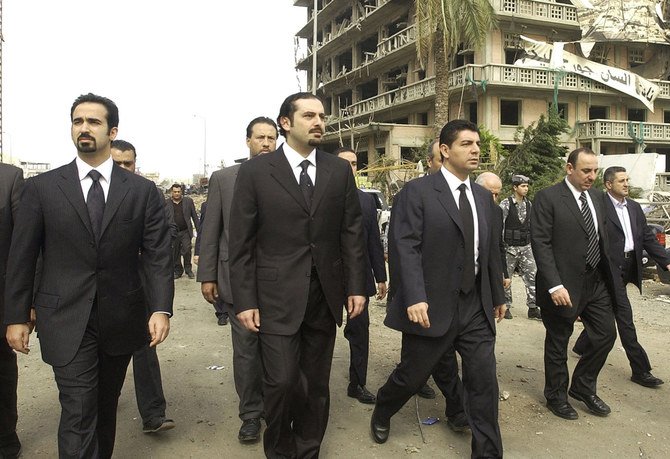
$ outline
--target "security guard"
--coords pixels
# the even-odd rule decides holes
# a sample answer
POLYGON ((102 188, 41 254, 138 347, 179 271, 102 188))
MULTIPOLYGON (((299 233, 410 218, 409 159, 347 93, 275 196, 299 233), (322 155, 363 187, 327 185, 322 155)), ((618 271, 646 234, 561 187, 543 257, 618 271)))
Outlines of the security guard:
MULTIPOLYGON (((530 178, 519 174, 512 177, 513 195, 502 201, 500 205, 503 211, 503 239, 505 246, 508 271, 511 277, 516 270, 521 276, 526 288, 528 312, 528 318, 541 320, 541 314, 536 302, 535 282, 536 266, 530 243, 530 231, 531 203, 526 197, 528 193, 530 178)), ((506 319, 513 319, 510 310, 512 306, 511 285, 505 289, 507 306, 506 319)))

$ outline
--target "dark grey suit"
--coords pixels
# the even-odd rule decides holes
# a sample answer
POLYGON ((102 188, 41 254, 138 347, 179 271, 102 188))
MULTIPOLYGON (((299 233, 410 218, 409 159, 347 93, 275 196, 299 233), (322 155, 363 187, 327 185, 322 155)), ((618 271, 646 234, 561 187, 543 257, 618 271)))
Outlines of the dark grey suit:
MULTIPOLYGON (((179 230, 175 224, 176 234, 176 238, 173 243, 172 255, 174 266, 174 272, 177 276, 181 276, 185 272, 189 273, 192 272, 192 265, 191 261, 192 251, 192 240, 194 233, 194 229, 199 232, 199 220, 193 200, 187 196, 183 196, 181 204, 182 212, 186 225, 185 229, 179 230)), ((169 197, 165 202, 166 207, 171 207, 168 213, 172 212, 174 217, 173 201, 169 197)))
POLYGON ((262 389, 262 371, 260 347, 257 334, 246 329, 237 318, 233 309, 233 299, 230 280, 228 239, 230 227, 230 213, 235 183, 240 165, 236 165, 214 172, 210 178, 207 203, 207 210, 201 229, 201 237, 199 249, 199 261, 197 277, 198 282, 216 282, 220 299, 223 303, 231 324, 231 334, 233 349, 233 367, 236 390, 239 398, 239 417, 243 420, 261 417, 263 412, 262 389))
POLYGON ((596 212, 600 252, 600 265, 591 270, 587 270, 586 257, 589 240, 586 224, 573 194, 564 180, 537 193, 532 211, 531 244, 537 267, 536 283, 537 303, 542 310, 542 320, 546 329, 544 354, 545 368, 545 385, 544 394, 549 404, 561 404, 567 402, 568 381, 567 348, 576 318, 580 316, 589 333, 593 345, 582 357, 573 371, 571 389, 579 394, 596 395, 596 381, 616 338, 612 305, 610 294, 612 283, 608 245, 608 222, 605 216, 601 192, 596 190, 588 190, 596 212), (555 306, 548 290, 563 284, 569 293, 572 307, 555 306))
POLYGON ((8 344, 5 338, 6 328, 3 322, 5 283, 6 279, 6 268, 11 241, 12 231, 18 208, 20 193, 23 186, 23 174, 21 169, 7 164, 0 164, 0 457, 17 453, 20 445, 16 432, 17 416, 17 390, 18 372, 16 355, 8 344))
POLYGON ((489 191, 469 180, 475 202, 479 235, 478 273, 473 290, 465 294, 461 289, 466 253, 461 215, 444 175, 438 172, 409 182, 395 199, 389 245, 390 270, 397 290, 387 310, 386 325, 402 332, 401 362, 377 394, 376 417, 386 422, 419 390, 445 353, 452 356, 454 348, 462 356, 465 410, 472 432, 472 457, 502 457, 502 443, 498 422, 498 388, 494 350, 495 338, 494 306, 504 304, 501 259, 499 255, 499 237, 498 212, 489 191), (429 329, 408 320, 407 307, 421 302, 428 303, 429 329))
POLYGON ((118 398, 131 354, 148 342, 147 311, 172 313, 173 286, 168 229, 165 214, 152 182, 113 165, 99 239, 95 240, 81 186, 75 161, 67 165, 27 180, 16 220, 7 273, 14 281, 7 285, 5 324, 26 323, 31 305, 35 305, 43 360, 53 367, 60 394, 62 412, 59 430, 59 456, 64 457, 110 457, 113 449, 118 398), (41 251, 43 258, 43 266, 38 286, 34 284, 35 265, 41 251), (147 280, 143 285, 140 276, 140 251, 147 280))

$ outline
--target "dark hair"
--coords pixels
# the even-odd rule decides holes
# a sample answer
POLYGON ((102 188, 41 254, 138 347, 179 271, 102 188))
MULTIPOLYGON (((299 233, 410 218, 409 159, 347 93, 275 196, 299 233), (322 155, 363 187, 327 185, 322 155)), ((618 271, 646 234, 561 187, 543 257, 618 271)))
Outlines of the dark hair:
POLYGON ((578 160, 578 157, 580 153, 582 153, 596 156, 596 154, 594 151, 587 147, 581 147, 574 150, 570 153, 568 157, 567 162, 568 163, 575 167, 578 160))
POLYGON ((246 138, 251 139, 253 127, 257 124, 267 124, 274 127, 275 131, 278 131, 276 123, 270 118, 261 116, 253 119, 248 125, 246 129, 246 138))
POLYGON ((349 147, 340 147, 334 151, 333 154, 333 155, 337 156, 341 153, 346 152, 351 152, 355 154, 357 153, 351 148, 349 147))
POLYGON ((603 181, 606 182, 613 182, 617 173, 625 173, 626 171, 625 167, 619 166, 611 166, 606 169, 603 176, 603 181))
POLYGON ((182 185, 178 183, 174 183, 170 188, 171 190, 175 188, 178 188, 183 191, 183 189, 182 185))
POLYGON ((435 144, 438 143, 438 139, 434 140, 428 145, 426 154, 426 158, 432 161, 434 155, 433 153, 433 149, 435 144))
POLYGON ((279 133, 286 138, 286 132, 281 126, 281 117, 288 117, 291 122, 293 122, 293 115, 296 109, 295 104, 296 100, 307 99, 315 99, 323 103, 321 99, 317 96, 311 93, 307 92, 298 92, 287 97, 282 104, 280 108, 279 114, 277 118, 277 124, 279 129, 279 133))
POLYGON ((74 102, 71 108, 70 117, 72 122, 73 114, 77 106, 83 103, 95 103, 103 105, 107 112, 106 120, 108 125, 108 134, 112 128, 118 127, 119 121, 119 115, 118 108, 113 101, 105 97, 96 95, 92 93, 89 93, 84 95, 80 95, 74 102))
POLYGON ((441 130, 439 140, 441 144, 445 144, 450 147, 456 139, 461 131, 468 130, 479 134, 479 130, 477 126, 473 123, 467 120, 457 119, 448 122, 441 130))
POLYGON ((137 157, 136 150, 134 146, 129 142, 124 140, 118 139, 117 140, 113 140, 111 144, 111 148, 113 148, 123 152, 124 151, 132 151, 134 159, 138 158, 137 157))

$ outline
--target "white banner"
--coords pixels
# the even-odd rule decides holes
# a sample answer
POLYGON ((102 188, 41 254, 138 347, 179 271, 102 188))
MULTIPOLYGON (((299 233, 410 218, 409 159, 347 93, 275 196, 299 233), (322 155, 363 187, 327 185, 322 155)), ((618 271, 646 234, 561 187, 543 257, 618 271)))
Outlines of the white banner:
POLYGON ((513 64, 522 67, 555 69, 582 75, 633 97, 642 102, 650 111, 654 111, 653 103, 661 90, 657 85, 632 72, 591 61, 563 50, 564 43, 558 43, 550 44, 537 41, 521 36, 526 55, 513 64))

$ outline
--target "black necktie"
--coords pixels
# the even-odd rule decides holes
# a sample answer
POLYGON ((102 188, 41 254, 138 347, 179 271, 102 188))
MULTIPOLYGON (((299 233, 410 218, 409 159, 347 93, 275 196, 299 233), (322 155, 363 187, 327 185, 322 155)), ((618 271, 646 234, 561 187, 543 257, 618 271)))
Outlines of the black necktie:
POLYGON ((589 240, 586 259, 587 265, 590 269, 597 267, 600 260, 600 255, 599 250, 598 239, 590 209, 587 200, 585 192, 582 192, 580 196, 581 206, 581 212, 585 222, 589 240))
POLYGON ((98 171, 92 170, 87 174, 91 178, 93 182, 87 194, 87 205, 89 216, 96 242, 99 241, 101 227, 105 205, 104 193, 99 182, 101 175, 98 171))
POLYGON ((310 177, 307 172, 308 167, 311 164, 309 160, 305 160, 300 163, 301 170, 299 178, 299 184, 308 208, 311 208, 311 204, 313 192, 313 183, 310 177))
POLYGON ((466 184, 462 184, 457 188, 460 190, 459 203, 459 208, 463 225, 464 240, 465 248, 464 253, 465 259, 463 265, 463 276, 461 290, 464 294, 470 292, 474 286, 475 276, 474 251, 474 219, 471 206, 466 194, 466 184))

